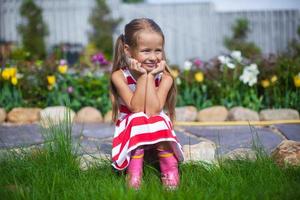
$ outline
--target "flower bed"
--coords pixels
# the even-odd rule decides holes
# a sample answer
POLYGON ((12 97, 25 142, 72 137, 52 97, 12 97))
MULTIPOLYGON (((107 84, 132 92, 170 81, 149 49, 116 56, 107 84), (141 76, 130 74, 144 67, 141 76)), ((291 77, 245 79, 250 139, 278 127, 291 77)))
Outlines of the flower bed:
MULTIPOLYGON (((300 111, 300 59, 284 57, 272 57, 255 62, 243 57, 239 51, 234 51, 227 55, 222 55, 205 63, 197 58, 186 61, 182 69, 177 66, 171 66, 171 72, 175 79, 178 90, 177 107, 194 106, 199 110, 216 105, 221 105, 229 109, 234 107, 241 106, 257 111, 269 108, 292 108, 300 111)), ((1 68, 0 75, 0 106, 8 112, 16 107, 36 107, 43 108, 51 106, 63 105, 67 105, 76 112, 86 106, 91 106, 106 114, 111 108, 108 91, 109 85, 109 62, 106 61, 102 54, 97 54, 92 57, 92 61, 95 67, 80 69, 80 67, 69 68, 66 62, 62 60, 56 64, 39 61, 33 62, 24 62, 26 61, 15 62, 15 65, 6 65, 1 68)))

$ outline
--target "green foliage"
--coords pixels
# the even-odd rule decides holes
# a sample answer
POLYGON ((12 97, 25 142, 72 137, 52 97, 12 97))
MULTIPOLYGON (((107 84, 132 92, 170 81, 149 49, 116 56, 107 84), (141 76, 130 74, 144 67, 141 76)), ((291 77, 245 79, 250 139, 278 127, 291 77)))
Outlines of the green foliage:
POLYGON ((0 91, 1 95, 0 96, 0 107, 1 107, 8 111, 15 107, 19 107, 23 105, 23 99, 22 94, 20 88, 9 83, 5 82, 4 83, 0 81, 0 86, 1 84, 0 91))
POLYGON ((289 44, 289 51, 290 55, 294 57, 298 57, 300 60, 300 26, 299 24, 297 31, 298 36, 297 40, 295 37, 289 44))
POLYGON ((96 5, 93 9, 89 19, 89 22, 92 26, 93 30, 89 35, 89 39, 91 43, 95 44, 99 51, 103 52, 108 59, 111 59, 113 54, 113 37, 112 39, 113 32, 115 28, 121 20, 119 19, 112 19, 110 15, 110 10, 108 6, 107 5, 105 0, 95 0, 96 5))
POLYGON ((287 166, 283 168, 278 167, 273 160, 265 155, 258 155, 256 160, 252 161, 247 159, 227 160, 220 160, 216 163, 210 164, 203 162, 192 162, 180 165, 180 178, 181 183, 178 189, 173 191, 169 191, 164 189, 161 184, 159 170, 147 163, 144 167, 142 187, 139 191, 130 190, 126 186, 125 175, 116 173, 112 170, 110 161, 106 160, 95 159, 96 163, 90 166, 90 168, 84 171, 80 170, 80 163, 77 156, 70 146, 71 143, 70 132, 71 125, 58 125, 58 127, 52 126, 47 130, 52 137, 47 139, 47 144, 41 148, 37 147, 32 151, 21 150, 19 154, 12 151, 8 151, 5 158, 2 156, 0 160, 0 172, 2 175, 0 181, 0 194, 3 199, 126 199, 148 199, 152 200, 163 199, 253 199, 298 199, 300 195, 300 167, 287 166))
POLYGON ((48 30, 46 25, 43 20, 42 11, 42 9, 38 6, 37 6, 33 0, 24 0, 21 5, 20 10, 20 14, 23 19, 24 19, 22 24, 18 25, 17 29, 22 39, 22 44, 25 50, 29 52, 30 54, 31 59, 38 59, 45 58, 46 56, 46 50, 45 46, 44 37, 48 35, 48 30))
POLYGON ((239 18, 241 19, 237 19, 235 23, 232 27, 233 36, 231 38, 225 37, 224 42, 225 47, 229 49, 230 50, 238 50, 242 52, 245 56, 249 58, 253 58, 257 56, 261 53, 261 50, 252 42, 248 42, 246 41, 248 32, 250 31, 249 24, 248 20, 247 19, 239 18))

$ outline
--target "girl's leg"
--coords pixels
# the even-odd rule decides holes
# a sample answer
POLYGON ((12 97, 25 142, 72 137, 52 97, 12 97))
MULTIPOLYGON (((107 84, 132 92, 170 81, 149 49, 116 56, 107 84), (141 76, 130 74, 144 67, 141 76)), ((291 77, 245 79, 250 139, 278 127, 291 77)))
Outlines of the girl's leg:
POLYGON ((179 184, 178 162, 178 161, 170 147, 168 142, 158 143, 157 148, 158 154, 161 172, 161 179, 164 186, 170 189, 176 189, 179 184))
POLYGON ((143 171, 143 165, 144 149, 141 147, 138 148, 132 151, 131 158, 130 162, 127 168, 127 173, 128 177, 127 181, 128 185, 130 188, 139 189, 141 182, 143 171))

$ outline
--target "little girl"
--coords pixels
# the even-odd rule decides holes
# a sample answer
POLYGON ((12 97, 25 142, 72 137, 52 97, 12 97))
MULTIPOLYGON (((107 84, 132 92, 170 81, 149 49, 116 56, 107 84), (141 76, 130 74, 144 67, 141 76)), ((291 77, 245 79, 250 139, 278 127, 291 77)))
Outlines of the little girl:
POLYGON ((179 185, 178 162, 183 160, 183 155, 181 146, 177 140, 171 121, 174 119, 174 114, 176 95, 176 89, 175 84, 165 60, 164 45, 164 36, 159 26, 153 20, 145 18, 131 20, 125 27, 125 32, 118 37, 115 47, 113 67, 111 77, 111 85, 113 112, 113 119, 116 123, 113 142, 112 155, 113 166, 119 170, 127 169, 127 182, 129 187, 136 189, 140 187, 142 177, 144 150, 154 148, 157 153, 159 160, 161 172, 161 177, 163 185, 168 188, 175 188, 179 185), (168 115, 163 111, 164 107, 168 111, 168 115))

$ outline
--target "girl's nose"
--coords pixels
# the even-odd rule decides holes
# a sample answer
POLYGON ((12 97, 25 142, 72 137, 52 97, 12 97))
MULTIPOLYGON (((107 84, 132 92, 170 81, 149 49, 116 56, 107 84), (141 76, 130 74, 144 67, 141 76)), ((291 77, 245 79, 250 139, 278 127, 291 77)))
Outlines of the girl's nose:
POLYGON ((155 52, 151 52, 153 53, 150 53, 149 58, 149 60, 157 60, 157 56, 156 56, 155 52))

